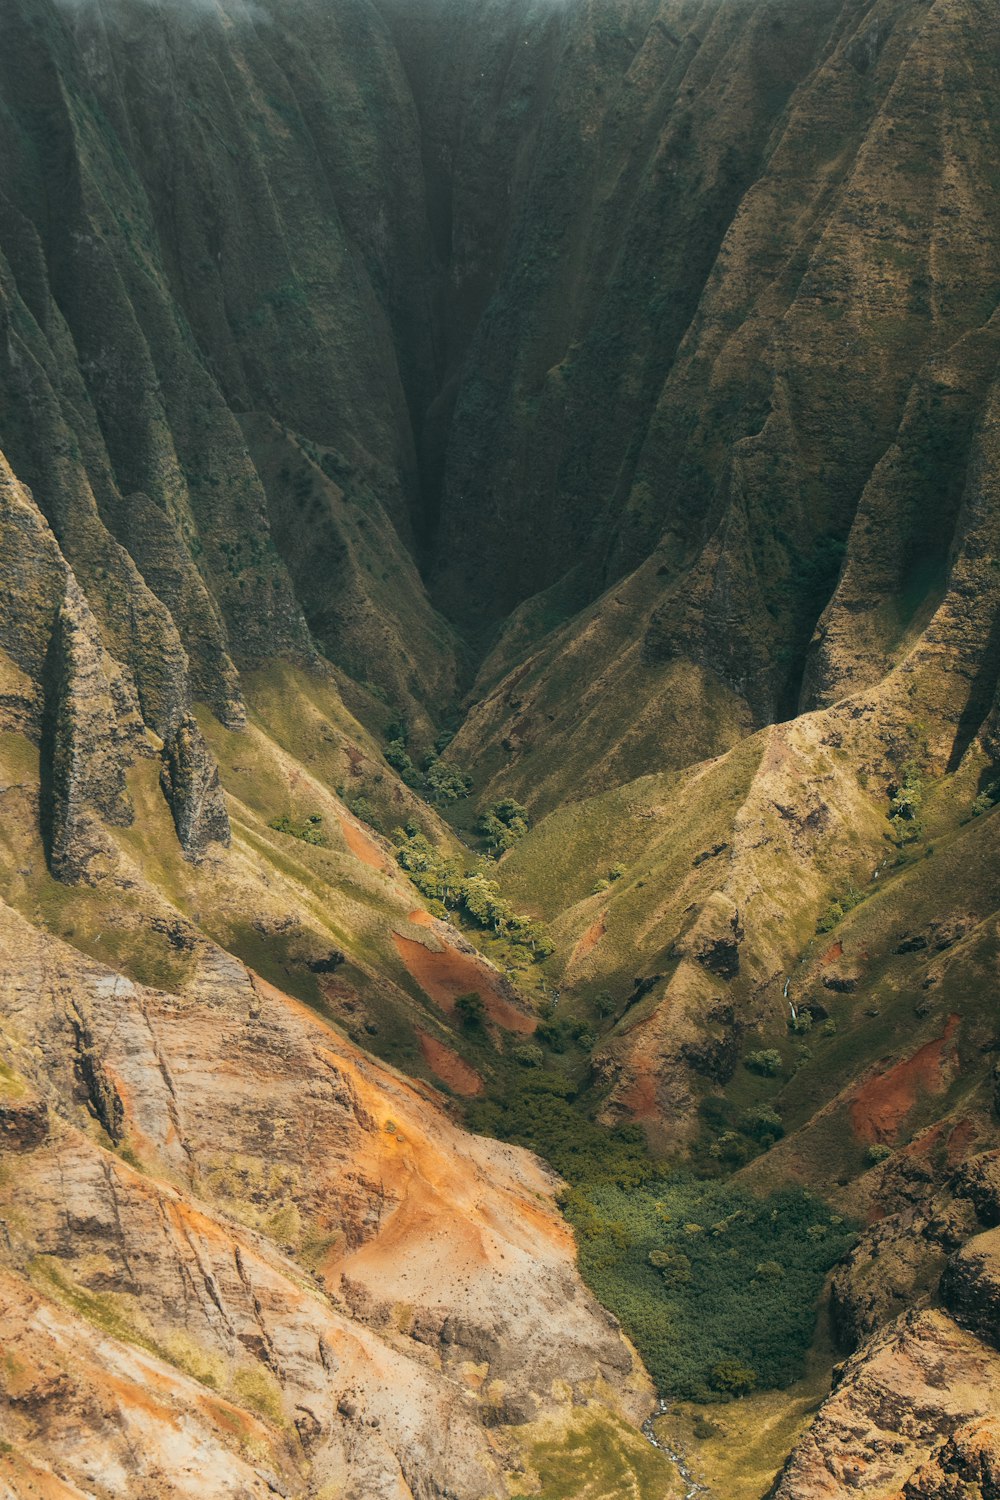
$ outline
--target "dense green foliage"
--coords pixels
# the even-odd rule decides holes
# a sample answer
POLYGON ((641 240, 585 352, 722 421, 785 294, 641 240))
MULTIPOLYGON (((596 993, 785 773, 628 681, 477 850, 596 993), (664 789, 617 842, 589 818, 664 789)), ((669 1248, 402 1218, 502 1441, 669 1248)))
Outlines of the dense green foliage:
POLYGON ((923 780, 917 763, 912 759, 903 764, 900 780, 890 798, 889 821, 893 830, 892 839, 899 847, 919 841, 924 831, 921 819, 923 800, 923 780))
MULTIPOLYGON (((634 1127, 603 1129, 586 1116, 572 1084, 563 1077, 531 1071, 505 1081, 502 1096, 471 1101, 467 1115, 472 1128, 539 1151, 571 1185, 563 1207, 578 1236, 580 1271, 597 1297, 622 1321, 663 1393, 698 1400, 788 1384, 800 1375, 815 1326, 816 1306, 827 1271, 851 1246, 854 1230, 816 1197, 795 1189, 761 1198, 725 1182, 682 1175, 649 1157, 641 1131, 634 1127)), ((780 1135, 780 1120, 761 1110, 760 1132, 780 1135)))
POLYGON ((492 932, 515 946, 529 950, 539 960, 553 953, 553 946, 542 923, 516 913, 510 903, 502 896, 498 882, 475 870, 468 870, 462 861, 444 857, 414 824, 396 832, 397 860, 424 897, 440 903, 477 927, 492 932))
POLYGON ((777 1076, 782 1068, 782 1058, 780 1053, 776 1048, 752 1050, 744 1057, 744 1064, 747 1069, 762 1076, 770 1077, 777 1076))
POLYGON ((404 724, 393 725, 384 754, 387 762, 407 785, 423 793, 427 800, 438 806, 452 804, 469 796, 472 788, 472 778, 466 773, 440 758, 436 751, 424 759, 422 771, 413 761, 408 748, 408 734, 404 724))
POLYGON ((506 1079, 501 1092, 469 1101, 468 1119, 472 1129, 537 1151, 569 1182, 575 1185, 606 1183, 633 1187, 659 1176, 660 1168, 649 1156, 641 1131, 636 1127, 602 1128, 589 1119, 577 1101, 574 1085, 561 1075, 531 1073, 506 1079))
POLYGON ((739 1394, 756 1386, 783 1387, 799 1376, 815 1328, 816 1306, 827 1271, 850 1247, 854 1232, 817 1199, 796 1189, 761 1198, 723 1182, 676 1177, 629 1188, 606 1183, 575 1189, 567 1198, 566 1211, 577 1232, 581 1272, 599 1299, 618 1316, 640 1350, 661 1392, 702 1401, 712 1392, 739 1394))
POLYGON ((322 815, 312 814, 304 820, 296 820, 286 815, 270 820, 269 827, 274 830, 292 836, 308 844, 322 847, 327 843, 322 831, 322 815))
POLYGON ((833 899, 817 920, 816 929, 821 935, 834 929, 847 914, 865 900, 867 893, 851 885, 841 894, 833 899))
POLYGON ((494 803, 480 814, 476 824, 476 831, 485 841, 489 850, 497 857, 513 846, 528 830, 529 824, 527 810, 514 799, 506 798, 494 803))

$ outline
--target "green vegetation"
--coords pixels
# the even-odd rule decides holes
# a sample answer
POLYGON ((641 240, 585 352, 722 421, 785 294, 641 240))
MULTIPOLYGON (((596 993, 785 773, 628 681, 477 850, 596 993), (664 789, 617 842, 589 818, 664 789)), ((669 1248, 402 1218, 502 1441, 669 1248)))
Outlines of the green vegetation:
MULTIPOLYGON (((719 1180, 699 1180, 651 1159, 639 1128, 602 1129, 587 1117, 576 1089, 565 1077, 531 1071, 506 1079, 501 1096, 470 1101, 467 1118, 474 1129, 539 1151, 571 1185, 562 1203, 577 1235, 581 1273, 597 1297, 622 1321, 663 1393, 700 1401, 789 1383, 800 1376, 815 1326, 816 1306, 826 1273, 853 1243, 854 1230, 813 1195, 799 1190, 782 1191, 763 1198, 719 1180)), ((781 1121, 774 1111, 764 1107, 748 1113, 744 1126, 767 1139, 781 1134, 781 1121)))
POLYGON ((439 806, 449 805, 468 797, 472 789, 472 778, 466 773, 441 759, 436 752, 427 757, 420 771, 409 754, 409 736, 405 723, 400 722, 391 726, 385 752, 385 759, 407 785, 420 792, 433 804, 439 806))
POLYGON ((326 840, 321 827, 323 820, 320 814, 311 814, 304 820, 296 820, 289 816, 284 815, 271 820, 268 825, 272 830, 289 835, 307 844, 320 847, 326 847, 326 840))
MULTIPOLYGON (((371 801, 362 793, 354 795, 342 794, 342 800, 350 812, 361 821, 367 824, 380 834, 384 833, 384 827, 376 809, 371 801)), ((337 793, 341 795, 339 787, 337 793)))
POLYGON ((474 991, 457 997, 455 1004, 455 1010, 463 1027, 468 1030, 482 1031, 486 1017, 486 1011, 481 996, 474 991))
POLYGON ((892 829, 891 840, 900 848, 919 841, 923 837, 924 829, 921 819, 923 799, 923 781, 917 762, 911 758, 902 766, 900 780, 890 798, 888 818, 892 829))
POLYGON ((606 1183, 633 1187, 658 1177, 662 1168, 649 1156, 641 1130, 636 1127, 602 1128, 589 1119, 579 1103, 575 1086, 564 1076, 549 1074, 511 1076, 495 1096, 473 1099, 467 1107, 467 1119, 472 1129, 538 1152, 572 1185, 606 1183))
POLYGON ((978 793, 973 802, 971 812, 972 817, 979 817, 984 815, 1000 802, 1000 778, 988 784, 983 790, 978 793))
POLYGON ((423 895, 432 901, 437 901, 477 928, 489 931, 516 947, 529 950, 537 962, 555 951, 544 925, 528 917, 516 914, 510 903, 501 893, 499 884, 478 871, 466 869, 461 861, 442 856, 415 824, 396 831, 397 860, 423 895))
POLYGON ((520 1434, 526 1472, 512 1493, 534 1496, 536 1500, 662 1500, 674 1494, 675 1472, 666 1457, 618 1418, 589 1409, 574 1415, 568 1431, 562 1424, 547 1423, 540 1429, 513 1429, 520 1434))
POLYGON ((799 1377, 814 1333, 817 1303, 827 1272, 851 1245, 854 1231, 814 1197, 799 1190, 786 1190, 761 1199, 731 1185, 676 1176, 635 1186, 600 1184, 577 1188, 567 1196, 566 1211, 577 1232, 581 1271, 595 1294, 617 1316, 636 1343, 661 1392, 703 1401, 712 1393, 740 1395, 756 1387, 783 1387, 799 1377))
POLYGON ((836 927, 845 916, 865 899, 866 893, 851 884, 841 895, 833 899, 817 921, 816 926, 817 933, 824 934, 836 927))
POLYGON ((492 804, 481 813, 476 823, 476 831, 482 837, 491 853, 496 857, 507 851, 527 833, 529 826, 527 811, 520 803, 509 797, 492 804))
POLYGON ((780 1052, 775 1049, 760 1049, 748 1053, 744 1059, 744 1066, 750 1071, 766 1077, 775 1077, 781 1072, 783 1064, 780 1052))
POLYGON ((446 805, 468 797, 472 787, 472 778, 467 774, 451 766, 443 760, 436 759, 429 761, 424 773, 424 780, 427 798, 436 805, 446 805))
POLYGON ((754 1389, 757 1383, 756 1371, 736 1359, 728 1358, 718 1361, 709 1371, 709 1382, 712 1389, 718 1392, 739 1396, 745 1395, 754 1389))

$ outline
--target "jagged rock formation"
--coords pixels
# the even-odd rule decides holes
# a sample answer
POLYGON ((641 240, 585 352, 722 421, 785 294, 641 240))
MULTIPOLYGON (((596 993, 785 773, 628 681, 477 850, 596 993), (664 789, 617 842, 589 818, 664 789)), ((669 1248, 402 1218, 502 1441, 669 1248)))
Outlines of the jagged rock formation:
POLYGON ((929 1500, 997 1488, 993 1240, 998 1218, 994 994, 1000 911, 1000 676, 997 98, 1000 21, 987 0, 424 0, 201 0, 7 0, 0 57, 0 873, 0 1152, 17 1163, 0 1246, 0 1305, 15 1337, 4 1365, 0 1486, 19 1494, 499 1495, 519 1488, 534 1437, 584 1408, 607 1434, 644 1415, 649 1394, 629 1348, 579 1286, 548 1174, 523 1154, 464 1136, 431 1090, 371 1061, 358 1045, 459 1093, 487 1086, 454 1020, 456 997, 480 990, 497 1049, 532 1031, 533 1007, 400 876, 385 835, 410 824, 457 857, 457 837, 381 755, 378 735, 408 733, 415 763, 450 729, 450 761, 473 774, 477 804, 513 795, 535 824, 496 867, 506 897, 550 925, 564 1008, 596 1027, 594 1102, 605 1122, 640 1122, 656 1149, 697 1148, 731 1094, 772 1110, 785 1136, 743 1170, 749 1183, 820 1186, 866 1226, 832 1283, 834 1323, 851 1359, 774 1492, 783 1499, 854 1492, 929 1500))
POLYGON ((963 1492, 990 1495, 1000 1480, 1000 1424, 996 1407, 996 1355, 937 1312, 910 1315, 847 1365, 804 1442, 797 1449, 773 1491, 774 1500, 813 1500, 856 1493, 885 1500, 938 1500, 963 1492))
POLYGON ((528 1155, 462 1134, 424 1090, 372 1063, 305 1009, 208 944, 200 943, 190 982, 179 996, 144 988, 35 933, 8 909, 3 912, 3 1035, 20 1039, 0 1080, 0 1140, 15 1171, 5 1182, 3 1432, 18 1455, 1 1472, 17 1494, 18 1474, 51 1465, 63 1480, 104 1493, 243 1494, 327 1495, 332 1482, 356 1498, 426 1493, 429 1475, 440 1493, 490 1496, 502 1491, 512 1451, 500 1428, 548 1418, 570 1399, 639 1418, 651 1400, 644 1376, 613 1322, 584 1292, 572 1266, 572 1238, 552 1207, 553 1179, 528 1155))
POLYGON ((164 748, 161 772, 161 785, 172 812, 179 842, 187 855, 196 857, 203 853, 210 841, 228 845, 231 836, 229 822, 222 793, 218 768, 212 759, 196 721, 189 715, 177 725, 164 748))

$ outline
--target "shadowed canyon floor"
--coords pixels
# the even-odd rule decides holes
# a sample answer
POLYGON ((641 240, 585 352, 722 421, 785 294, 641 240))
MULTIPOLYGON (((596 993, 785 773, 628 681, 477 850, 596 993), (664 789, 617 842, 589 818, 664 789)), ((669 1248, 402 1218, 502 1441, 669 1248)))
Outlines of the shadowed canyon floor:
POLYGON ((1000 1495, 1000 1028, 1000 326, 1000 16, 987 0, 106 0, 3 0, 0 61, 0 1498, 154 1500, 199 1495, 337 1500, 662 1500, 697 1487, 713 1500, 984 1500, 1000 1495), (640 1431, 664 1395, 659 1450, 640 1431))

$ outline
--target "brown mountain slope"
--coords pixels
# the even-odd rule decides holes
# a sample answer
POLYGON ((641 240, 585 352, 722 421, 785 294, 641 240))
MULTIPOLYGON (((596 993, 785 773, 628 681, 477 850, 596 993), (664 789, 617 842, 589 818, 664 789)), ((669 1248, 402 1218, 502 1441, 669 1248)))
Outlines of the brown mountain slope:
POLYGON ((188 980, 174 995, 144 988, 36 933, 8 909, 4 918, 3 1068, 0 1097, 7 1174, 4 1180, 5 1451, 100 1493, 260 1493, 381 1495, 424 1493, 431 1472, 440 1492, 481 1495, 504 1493, 512 1452, 503 1424, 529 1424, 589 1398, 605 1426, 617 1406, 633 1421, 649 1403, 645 1379, 613 1324, 583 1292, 572 1268, 572 1238, 552 1208, 553 1181, 531 1157, 456 1131, 429 1094, 372 1063, 308 1011, 205 942, 197 945, 188 980))
MULTIPOLYGON (((997 570, 997 11, 983 0, 487 0, 263 0, 6 0, 0 51, 0 990, 0 1492, 21 1494, 462 1497, 574 1491, 574 1500, 669 1494, 680 1472, 634 1431, 653 1399, 634 1352, 580 1283, 551 1173, 527 1153, 463 1133, 449 1092, 486 1103, 536 1077, 606 1124, 641 1123, 653 1148, 761 1190, 801 1183, 862 1226, 829 1291, 833 1330, 850 1361, 774 1492, 935 1498, 996 1487, 993 1374, 996 1082, 1000 588, 997 570), (474 777, 455 824, 506 794, 527 804, 533 827, 486 875, 549 931, 516 948, 498 917, 466 922, 399 870, 391 835, 406 825, 454 861, 450 889, 481 858, 444 823, 424 754, 457 724, 446 760, 474 777), (746 1122, 778 1120, 767 1150, 746 1122)), ((755 1500, 796 1439, 786 1410, 781 1442, 723 1499, 755 1500)))

